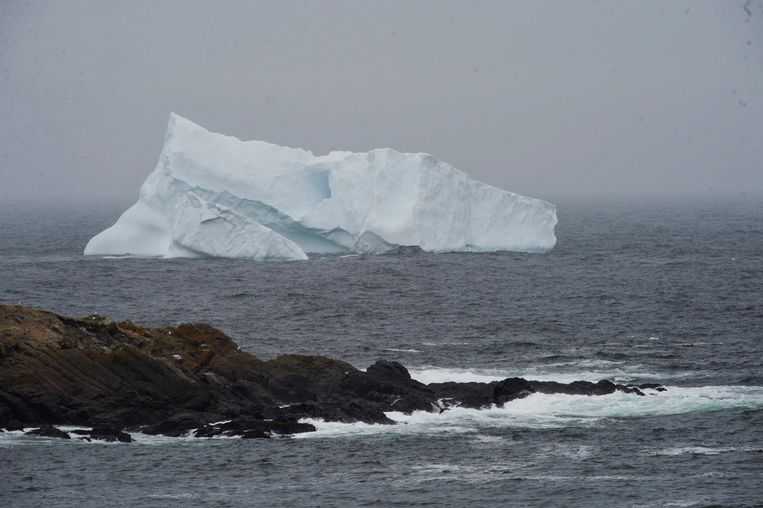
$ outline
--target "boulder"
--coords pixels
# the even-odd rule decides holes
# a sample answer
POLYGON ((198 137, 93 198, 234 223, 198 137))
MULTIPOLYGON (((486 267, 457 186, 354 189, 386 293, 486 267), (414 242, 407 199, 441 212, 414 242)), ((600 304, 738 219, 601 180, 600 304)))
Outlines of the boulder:
POLYGON ((132 442, 132 438, 130 434, 125 432, 120 428, 108 425, 97 425, 99 426, 94 426, 88 436, 92 439, 100 440, 108 442, 117 442, 128 443, 132 442))
POLYGON ((526 397, 535 392, 535 391, 531 385, 527 380, 520 378, 508 378, 495 384, 493 388, 493 403, 499 406, 503 406, 507 402, 526 397))
POLYGON ((42 426, 31 430, 25 433, 25 435, 65 439, 70 439, 70 435, 68 433, 61 430, 56 427, 49 425, 44 425, 42 426))

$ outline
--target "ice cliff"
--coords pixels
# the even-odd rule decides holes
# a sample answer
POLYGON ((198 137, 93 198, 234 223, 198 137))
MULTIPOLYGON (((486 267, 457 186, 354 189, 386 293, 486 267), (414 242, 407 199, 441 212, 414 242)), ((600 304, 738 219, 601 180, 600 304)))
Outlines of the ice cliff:
POLYGON ((418 246, 425 251, 547 251, 555 245, 556 209, 549 203, 508 192, 471 179, 466 174, 426 153, 402 153, 389 149, 377 149, 364 153, 336 151, 317 157, 307 150, 285 147, 261 141, 245 141, 209 131, 176 114, 170 115, 164 146, 157 166, 144 183, 137 203, 127 210, 114 225, 92 238, 85 248, 85 255, 126 255, 176 257, 231 257, 291 260, 307 259, 307 253, 385 252, 402 245, 418 246))

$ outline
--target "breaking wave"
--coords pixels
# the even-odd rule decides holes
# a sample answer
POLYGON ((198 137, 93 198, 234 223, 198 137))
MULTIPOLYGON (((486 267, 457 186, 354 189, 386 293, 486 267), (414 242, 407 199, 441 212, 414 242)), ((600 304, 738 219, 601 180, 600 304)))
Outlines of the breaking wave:
POLYGON ((512 401, 501 408, 495 407, 480 410, 461 408, 452 408, 442 413, 416 412, 409 415, 397 412, 386 413, 398 425, 375 425, 360 423, 347 424, 311 419, 301 420, 315 425, 317 432, 298 435, 299 438, 306 438, 385 434, 418 434, 467 433, 499 428, 554 428, 595 425, 608 418, 624 418, 656 416, 740 409, 763 409, 763 387, 732 386, 678 387, 669 386, 665 392, 646 391, 647 395, 642 397, 620 392, 602 396, 567 395, 559 394, 534 394, 526 398, 512 401))
POLYGON ((703 373, 696 371, 682 371, 667 373, 649 372, 643 365, 626 363, 625 361, 595 360, 584 360, 582 361, 549 363, 541 366, 521 369, 494 369, 448 368, 425 366, 408 368, 412 378, 425 384, 451 381, 462 382, 489 382, 502 380, 508 377, 520 377, 532 380, 568 383, 579 380, 595 382, 605 379, 618 383, 628 383, 654 381, 661 382, 667 379, 672 380, 701 377, 703 373))

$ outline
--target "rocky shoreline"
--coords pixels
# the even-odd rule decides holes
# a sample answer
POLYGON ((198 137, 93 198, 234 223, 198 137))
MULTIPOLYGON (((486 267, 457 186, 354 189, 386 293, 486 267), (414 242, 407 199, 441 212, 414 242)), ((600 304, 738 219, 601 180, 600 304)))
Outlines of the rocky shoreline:
POLYGON ((642 397, 644 389, 665 390, 660 384, 622 385, 606 381, 561 383, 511 378, 489 383, 420 383, 398 362, 379 360, 364 372, 343 361, 320 356, 284 355, 265 361, 243 351, 224 333, 206 324, 183 324, 175 327, 147 328, 126 321, 118 323, 99 315, 78 319, 22 306, 0 305, 0 429, 13 430, 35 427, 28 435, 130 442, 130 432, 172 436, 190 435, 198 437, 233 436, 260 438, 314 431, 314 426, 299 420, 313 418, 349 423, 395 424, 384 412, 445 411, 455 406, 477 409, 503 405, 537 392, 598 396, 619 391, 642 397), (87 428, 66 433, 55 425, 73 425, 87 428))

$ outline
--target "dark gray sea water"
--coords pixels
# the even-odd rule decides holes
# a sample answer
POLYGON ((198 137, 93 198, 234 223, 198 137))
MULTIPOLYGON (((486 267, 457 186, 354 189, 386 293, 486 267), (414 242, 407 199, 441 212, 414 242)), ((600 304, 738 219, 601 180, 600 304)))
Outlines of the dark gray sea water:
POLYGON ((478 411, 454 409, 441 414, 392 415, 398 426, 317 424, 319 432, 299 437, 265 440, 166 438, 137 435, 135 444, 123 445, 58 441, 0 433, 0 506, 579 506, 763 506, 763 201, 749 197, 740 200, 644 201, 591 200, 559 203, 558 244, 548 255, 519 253, 330 257, 301 262, 265 263, 214 259, 182 260, 85 258, 81 254, 87 239, 115 221, 124 206, 0 206, 0 302, 35 306, 70 315, 97 313, 150 325, 206 321, 230 334, 245 350, 264 358, 288 352, 332 355, 363 368, 379 358, 400 360, 421 380, 490 380, 517 375, 535 379, 645 381, 664 382, 669 391, 641 398, 624 394, 599 397, 535 395, 497 409, 478 411))

